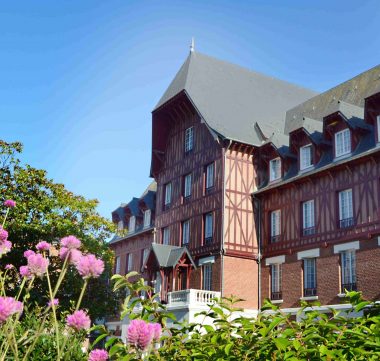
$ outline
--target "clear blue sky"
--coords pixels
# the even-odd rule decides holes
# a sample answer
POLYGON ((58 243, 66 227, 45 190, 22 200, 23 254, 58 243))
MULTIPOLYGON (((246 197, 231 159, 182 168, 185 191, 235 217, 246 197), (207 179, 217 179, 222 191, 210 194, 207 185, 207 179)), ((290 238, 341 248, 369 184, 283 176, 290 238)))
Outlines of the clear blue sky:
POLYGON ((25 144, 23 159, 33 166, 46 169, 50 177, 76 193, 101 200, 99 211, 106 216, 121 203, 140 195, 149 182, 151 134, 151 111, 188 54, 191 36, 195 36, 196 50, 321 92, 380 63, 380 6, 378 1, 197 1, 127 1, 30 1, 2 1, 0 8, 0 138, 9 141, 19 140, 25 144))

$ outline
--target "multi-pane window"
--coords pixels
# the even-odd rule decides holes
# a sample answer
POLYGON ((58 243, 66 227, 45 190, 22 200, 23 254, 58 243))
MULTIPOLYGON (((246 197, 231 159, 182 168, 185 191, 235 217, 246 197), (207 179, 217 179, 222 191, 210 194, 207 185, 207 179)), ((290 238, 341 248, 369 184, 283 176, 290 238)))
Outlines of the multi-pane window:
POLYGON ((212 212, 205 214, 204 219, 204 242, 205 244, 209 244, 212 243, 213 239, 213 216, 212 212))
POLYGON ((276 159, 272 159, 269 164, 270 170, 270 181, 273 181, 281 178, 281 159, 279 158, 274 158, 276 159))
POLYGON ((212 289, 212 264, 206 264, 202 266, 203 275, 202 284, 203 282, 202 286, 203 290, 207 290, 211 291, 212 289))
POLYGON ((115 274, 120 274, 120 256, 117 256, 115 259, 115 274))
POLYGON ((206 166, 206 176, 205 183, 206 191, 212 189, 214 186, 215 168, 215 164, 213 163, 211 163, 206 166))
POLYGON ((182 222, 182 245, 186 245, 189 244, 190 238, 190 220, 185 220, 187 221, 182 222))
POLYGON ((314 200, 310 200, 302 203, 303 221, 303 235, 310 235, 315 233, 315 219, 314 204, 314 200))
POLYGON ((303 261, 303 265, 304 287, 304 297, 312 296, 316 296, 317 294, 316 277, 316 258, 305 258, 303 261))
POLYGON ((129 272, 133 269, 133 255, 134 254, 131 253, 127 254, 127 260, 126 271, 129 272))
POLYGON ((271 300, 278 300, 282 299, 282 265, 280 264, 273 264, 270 266, 271 270, 271 300))
POLYGON ((145 261, 147 256, 148 256, 149 250, 149 248, 144 248, 146 249, 142 249, 141 252, 141 267, 142 267, 145 261))
POLYGON ((312 166, 312 148, 311 144, 310 144, 300 148, 300 169, 303 170, 308 168, 312 166))
POLYGON ((346 290, 350 291, 357 290, 356 277, 356 261, 355 250, 348 250, 341 252, 341 291, 343 294, 346 290))
POLYGON ((270 228, 271 234, 271 244, 280 240, 281 230, 281 211, 279 210, 275 210, 270 213, 270 217, 271 229, 270 228))
POLYGON ((166 209, 170 208, 172 197, 172 183, 170 182, 166 184, 165 183, 164 190, 164 209, 166 209))
POLYGON ((135 216, 131 216, 129 220, 129 226, 128 231, 129 233, 133 233, 135 230, 136 220, 135 216))
POLYGON ((148 209, 144 211, 144 228, 148 228, 151 224, 151 211, 152 210, 148 209))
POLYGON ((339 192, 339 224, 340 228, 345 228, 354 225, 353 212, 352 190, 353 189, 348 189, 343 191, 339 192))
POLYGON ((184 179, 183 188, 183 195, 184 199, 188 199, 191 197, 192 185, 192 174, 190 173, 186 175, 185 175, 184 179))
POLYGON ((345 129, 341 131, 336 133, 335 134, 335 156, 337 157, 342 156, 351 152, 351 134, 349 129, 345 129))
POLYGON ((185 130, 185 154, 189 153, 193 150, 194 134, 194 128, 192 127, 190 127, 185 130))
POLYGON ((170 231, 169 227, 164 227, 166 228, 163 228, 162 234, 162 238, 163 242, 161 242, 165 245, 170 245, 170 231))

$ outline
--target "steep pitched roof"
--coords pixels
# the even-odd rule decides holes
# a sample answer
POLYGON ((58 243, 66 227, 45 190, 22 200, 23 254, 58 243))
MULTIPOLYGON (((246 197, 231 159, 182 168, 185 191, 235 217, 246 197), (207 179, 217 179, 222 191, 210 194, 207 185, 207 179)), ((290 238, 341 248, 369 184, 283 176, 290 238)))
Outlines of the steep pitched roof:
POLYGON ((261 129, 269 133, 275 130, 284 128, 285 112, 292 107, 314 96, 316 92, 294 85, 290 83, 257 73, 233 64, 210 57, 197 52, 191 52, 186 60, 152 112, 157 111, 176 95, 184 91, 208 126, 218 134, 225 138, 242 142, 247 144, 260 145, 262 140, 255 129, 255 123, 259 121, 261 129))

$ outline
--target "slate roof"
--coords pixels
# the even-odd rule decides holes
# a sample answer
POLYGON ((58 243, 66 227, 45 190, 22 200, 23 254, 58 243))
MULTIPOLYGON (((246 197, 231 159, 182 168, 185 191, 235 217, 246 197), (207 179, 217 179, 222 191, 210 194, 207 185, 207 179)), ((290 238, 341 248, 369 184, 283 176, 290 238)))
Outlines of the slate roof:
POLYGON ((246 144, 261 145, 262 139, 255 128, 256 121, 262 130, 268 137, 277 129, 284 129, 285 111, 301 103, 317 94, 316 92, 295 85, 275 78, 264 75, 224 61, 219 60, 197 52, 190 52, 190 54, 152 112, 155 112, 176 95, 184 91, 190 99, 201 116, 211 129, 224 138, 239 141, 246 144))
MULTIPOLYGON (((194 268, 196 268, 196 266, 187 248, 188 247, 180 247, 167 245, 157 244, 153 243, 150 251, 154 253, 158 263, 160 267, 164 268, 173 267, 177 264, 179 260, 185 252, 187 254, 194 268)), ((150 257, 148 256, 146 260, 150 257)))

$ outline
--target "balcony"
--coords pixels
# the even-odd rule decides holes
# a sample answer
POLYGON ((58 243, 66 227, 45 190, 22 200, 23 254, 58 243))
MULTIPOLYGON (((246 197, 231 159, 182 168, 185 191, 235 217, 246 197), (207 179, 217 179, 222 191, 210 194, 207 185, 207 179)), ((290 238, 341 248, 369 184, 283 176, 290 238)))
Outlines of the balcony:
POLYGON ((169 292, 168 295, 168 307, 173 306, 171 307, 190 306, 206 306, 211 303, 212 303, 214 298, 220 298, 220 292, 203 290, 191 289, 187 289, 185 290, 169 292))
POLYGON ((282 292, 280 291, 278 292, 271 292, 271 300, 274 301, 281 300, 282 298, 282 292))
POLYGON ((354 218, 352 217, 344 219, 341 219, 339 222, 339 227, 342 228, 346 228, 351 227, 355 225, 354 218))

